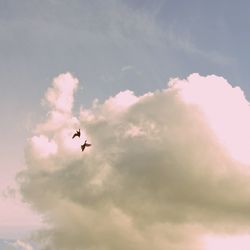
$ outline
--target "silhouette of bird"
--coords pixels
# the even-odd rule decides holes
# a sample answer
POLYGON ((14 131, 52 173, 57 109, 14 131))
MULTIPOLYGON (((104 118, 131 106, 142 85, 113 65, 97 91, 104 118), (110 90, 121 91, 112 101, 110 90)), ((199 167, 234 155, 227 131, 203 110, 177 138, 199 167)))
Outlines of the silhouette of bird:
POLYGON ((77 135, 80 139, 81 131, 80 133, 80 129, 77 131, 76 132, 72 137, 72 139, 76 137, 77 135))
POLYGON ((91 145, 92 144, 88 144, 86 139, 83 145, 81 145, 82 152, 83 150, 84 152, 85 147, 90 147, 91 145))

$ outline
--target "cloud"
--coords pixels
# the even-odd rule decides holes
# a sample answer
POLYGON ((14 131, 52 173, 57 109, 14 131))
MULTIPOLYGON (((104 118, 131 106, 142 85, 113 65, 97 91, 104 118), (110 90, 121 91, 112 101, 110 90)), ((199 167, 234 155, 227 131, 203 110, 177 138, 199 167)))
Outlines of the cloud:
POLYGON ((135 68, 131 65, 125 65, 127 66, 123 66, 121 69, 121 72, 130 71, 128 70, 132 70, 135 68))
POLYGON ((59 111, 66 113, 71 112, 71 110, 73 106, 73 94, 76 88, 78 83, 78 79, 71 77, 73 76, 69 73, 65 73, 67 74, 62 74, 57 77, 53 80, 53 86, 50 88, 48 90, 45 97, 46 97, 46 101, 50 104, 51 107, 59 111))
MULTIPOLYGON (((54 126, 57 121, 48 116, 44 123, 38 125, 42 130, 30 139, 26 151, 27 169, 18 175, 24 199, 45 216, 51 228, 38 233, 39 239, 48 239, 42 249, 93 249, 100 250, 105 249, 158 250, 205 249, 205 235, 222 233, 245 232, 249 231, 250 163, 244 150, 248 147, 249 135, 248 127, 249 117, 249 107, 242 91, 238 87, 234 88, 222 77, 212 76, 203 77, 198 74, 192 74, 186 79, 171 79, 168 88, 139 96, 128 90, 109 98, 104 103, 94 102, 92 108, 80 110, 79 117, 74 117, 70 111, 73 107, 66 111, 68 116, 60 126, 54 126), (77 125, 84 131, 81 139, 72 140, 71 137, 77 125), (86 137, 92 146, 82 153, 79 146, 86 137), (239 147, 243 153, 238 155, 239 147), (235 142, 238 147, 232 147, 235 142)), ((49 98, 51 110, 63 111, 63 107, 56 105, 58 98, 49 98)), ((69 75, 63 85, 75 78, 69 75)), ((55 84, 49 91, 53 93, 58 88, 55 84)), ((66 92, 73 96, 74 91, 70 88, 66 92)))
POLYGON ((197 74, 193 74, 189 76, 187 81, 181 81, 178 79, 170 81, 171 86, 175 81, 179 82, 176 86, 180 91, 181 96, 185 102, 199 106, 203 112, 207 119, 209 124, 216 134, 221 143, 225 145, 232 156, 236 159, 246 163, 250 163, 249 149, 250 147, 250 132, 248 128, 250 127, 250 110, 248 101, 245 98, 243 91, 238 87, 233 88, 226 80, 221 77, 213 76, 209 76, 203 79, 197 74))
POLYGON ((18 247, 18 249, 27 250, 33 250, 33 247, 28 243, 21 240, 17 240, 16 242, 12 244, 14 247, 18 247))
POLYGON ((1 198, 7 199, 9 198, 13 198, 11 199, 15 198, 17 190, 13 187, 9 186, 8 186, 4 188, 1 193, 1 198))
POLYGON ((49 156, 57 153, 57 144, 53 141, 49 141, 47 137, 43 135, 39 135, 41 136, 35 136, 31 138, 33 147, 32 149, 36 152, 33 153, 42 158, 45 158, 49 156))
POLYGON ((53 80, 52 87, 48 88, 47 93, 46 91, 45 97, 42 101, 43 104, 48 106, 50 109, 48 116, 47 122, 37 126, 37 131, 57 130, 59 128, 64 126, 71 119, 75 120, 71 113, 73 106, 73 100, 74 102, 73 96, 78 86, 78 79, 73 77, 70 73, 66 73, 60 75, 53 80))
POLYGON ((235 59, 232 57, 226 56, 222 54, 218 51, 214 50, 206 51, 208 50, 200 49, 192 40, 192 35, 186 32, 182 34, 181 33, 179 34, 175 32, 171 26, 167 31, 166 39, 171 45, 176 47, 184 51, 189 54, 198 56, 206 60, 218 65, 231 65, 235 63, 235 59))
POLYGON ((242 234, 243 235, 229 235, 231 236, 226 235, 222 235, 218 236, 210 235, 205 237, 205 250, 222 250, 220 249, 235 250, 235 249, 248 250, 250 247, 250 236, 242 234))

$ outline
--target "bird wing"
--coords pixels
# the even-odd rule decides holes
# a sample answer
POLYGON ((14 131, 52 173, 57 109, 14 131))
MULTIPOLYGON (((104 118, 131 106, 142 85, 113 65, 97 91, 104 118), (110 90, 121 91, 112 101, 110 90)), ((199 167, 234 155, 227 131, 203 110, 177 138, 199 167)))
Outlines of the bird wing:
POLYGON ((91 144, 87 144, 87 143, 84 145, 88 147, 92 145, 91 144))
POLYGON ((72 137, 72 139, 76 136, 77 136, 76 132, 72 137))

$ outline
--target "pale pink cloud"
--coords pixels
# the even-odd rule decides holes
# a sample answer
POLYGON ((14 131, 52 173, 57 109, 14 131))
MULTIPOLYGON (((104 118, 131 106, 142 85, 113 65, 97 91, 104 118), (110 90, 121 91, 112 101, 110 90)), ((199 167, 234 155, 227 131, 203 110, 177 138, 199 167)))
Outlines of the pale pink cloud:
POLYGON ((124 134, 126 135, 124 136, 133 137, 140 136, 144 135, 145 132, 143 131, 142 127, 132 125, 131 124, 127 130, 126 130, 124 134))
POLYGON ((110 108, 110 112, 126 110, 127 109, 132 105, 138 101, 138 97, 136 97, 132 91, 127 90, 117 94, 116 96, 112 97, 105 101, 104 106, 106 106, 109 110, 110 108))
POLYGON ((31 145, 33 152, 33 154, 37 156, 39 158, 46 158, 50 156, 50 155, 54 155, 57 153, 58 147, 55 141, 53 140, 49 140, 49 138, 44 135, 39 135, 41 136, 33 136, 31 139, 31 145))
POLYGON ((170 86, 177 89, 180 96, 186 103, 196 105, 205 116, 209 125, 210 125, 221 143, 225 146, 233 158, 247 164, 250 164, 250 108, 249 103, 246 99, 242 90, 238 87, 233 87, 222 77, 211 75, 212 76, 203 77, 198 74, 192 74, 185 80, 174 79, 170 82, 170 86))
POLYGON ((242 235, 234 234, 228 235, 208 235, 204 237, 203 242, 204 246, 203 249, 206 250, 249 250, 250 248, 250 234, 240 234, 242 235))
POLYGON ((59 149, 61 154, 71 156, 75 154, 75 158, 78 154, 79 157, 79 150, 81 145, 87 137, 85 132, 83 128, 81 131, 81 138, 77 137, 75 137, 73 141, 72 136, 74 132, 75 132, 73 128, 69 128, 65 127, 67 128, 62 129, 56 133, 55 138, 55 139, 60 147, 59 149))
POLYGON ((54 109, 61 112, 71 112, 73 105, 73 95, 78 85, 78 79, 74 78, 70 73, 66 73, 58 76, 59 77, 54 78, 53 83, 51 88, 49 88, 46 94, 46 99, 53 109, 54 109))
POLYGON ((79 123, 76 117, 72 116, 71 112, 73 107, 74 98, 74 94, 77 89, 79 83, 78 79, 73 77, 70 73, 66 73, 60 75, 53 80, 52 86, 47 91, 45 95, 45 100, 44 98, 43 103, 49 105, 50 109, 47 115, 47 120, 41 124, 38 124, 36 130, 38 132, 45 133, 50 131, 50 132, 58 130, 66 126, 77 126, 79 123))

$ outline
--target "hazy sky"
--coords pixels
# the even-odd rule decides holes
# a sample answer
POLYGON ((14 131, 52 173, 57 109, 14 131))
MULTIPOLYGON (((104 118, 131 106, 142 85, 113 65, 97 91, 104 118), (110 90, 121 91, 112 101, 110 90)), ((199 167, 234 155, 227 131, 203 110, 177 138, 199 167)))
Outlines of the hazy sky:
MULTIPOLYGON (((193 0, 189 1, 109 0, 84 0, 80 1, 48 0, 43 1, 33 0, 0 0, 0 84, 1 88, 0 109, 2 116, 0 127, 2 142, 0 146, 1 166, 0 188, 2 193, 0 201, 0 238, 17 236, 24 228, 28 229, 38 224, 36 216, 20 202, 20 196, 15 185, 15 174, 27 165, 24 153, 28 138, 32 137, 35 127, 47 119, 46 92, 54 78, 63 73, 69 72, 79 80, 78 89, 75 93, 73 112, 68 118, 75 115, 79 123, 72 123, 73 127, 80 123, 84 128, 84 119, 79 116, 79 107, 90 108, 96 97, 101 104, 111 96, 115 96, 121 91, 131 90, 135 93, 125 92, 126 97, 139 98, 148 92, 154 93, 158 90, 166 89, 170 78, 186 79, 191 73, 197 73, 201 76, 214 75, 221 76, 229 82, 231 86, 239 86, 244 92, 246 98, 250 99, 248 56, 250 37, 247 31, 250 24, 250 5, 248 1, 217 1, 193 0)), ((219 140, 235 142, 236 138, 244 138, 244 135, 238 136, 237 130, 232 125, 228 131, 236 136, 231 138, 229 133, 223 133, 219 140)), ((235 116, 244 106, 237 106, 237 100, 246 100, 241 96, 230 106, 232 96, 229 94, 227 105, 235 116)), ((136 211, 116 199, 117 205, 134 218, 136 211)), ((25 192, 30 204, 38 208, 42 214, 47 210, 25 192)), ((117 118, 121 124, 130 124, 127 119, 132 119, 136 128, 141 123, 130 117, 117 118)), ((245 152, 249 146, 244 141, 241 153, 235 153, 248 160, 245 152)), ((210 121, 215 119, 207 106, 197 102, 208 114, 210 121)), ((225 123, 220 127, 216 121, 213 125, 216 132, 224 130, 225 123)), ((151 228, 140 237, 146 237, 152 230, 152 236, 159 228, 151 228)), ((113 113, 104 107, 99 113, 108 116, 113 113)), ((101 146, 103 141, 98 142, 97 136, 90 129, 89 133, 101 146)), ((45 131, 35 133, 39 141, 47 138, 40 137, 45 131)), ((228 95, 221 94, 218 98, 222 103, 228 95)), ((100 216, 98 207, 94 212, 93 218, 100 216)), ((233 122, 234 116, 224 117, 226 121, 233 122)), ((169 99, 170 107, 180 105, 169 99)), ((248 125, 248 118, 237 117, 248 125)), ((165 108, 152 104, 155 110, 165 108)), ((124 176, 124 185, 131 185, 124 176)), ((139 244, 137 249, 148 244, 144 242, 139 244)), ((212 104, 214 94, 208 94, 212 104)), ((195 212, 195 222, 201 222, 195 212)), ((121 129, 112 124, 109 128, 121 129)), ((125 158, 120 160, 122 165, 126 162, 125 158)), ((144 112, 145 106, 137 108, 144 112)), ((128 175, 139 174, 129 171, 128 175)), ((157 117, 154 122, 161 124, 157 117)), ((236 151, 228 146, 231 153, 236 151)), ((135 132, 131 127, 131 134, 140 132, 135 132)), ((145 182, 141 185, 147 190, 145 182)), ((33 157, 36 151, 29 154, 33 157)), ((58 144, 58 140, 57 136, 54 140, 58 144)), ((153 246, 158 250, 161 246, 153 246)), ((89 160, 96 163, 97 159, 89 160)), ((184 220, 188 227, 189 221, 184 220)), ((154 191, 149 187, 149 193, 154 191)), ((119 194, 124 195, 124 189, 119 194)), ((206 229, 196 229, 200 232, 206 229)), ((52 214, 52 221, 56 220, 52 214)), ((148 120, 150 115, 145 115, 148 120)), ((36 186, 32 181, 31 186, 36 186)), ((69 123, 65 128, 69 129, 69 123)), ((106 211, 100 211, 105 215, 106 211)), ((177 250, 182 249, 180 245, 177 250)))

